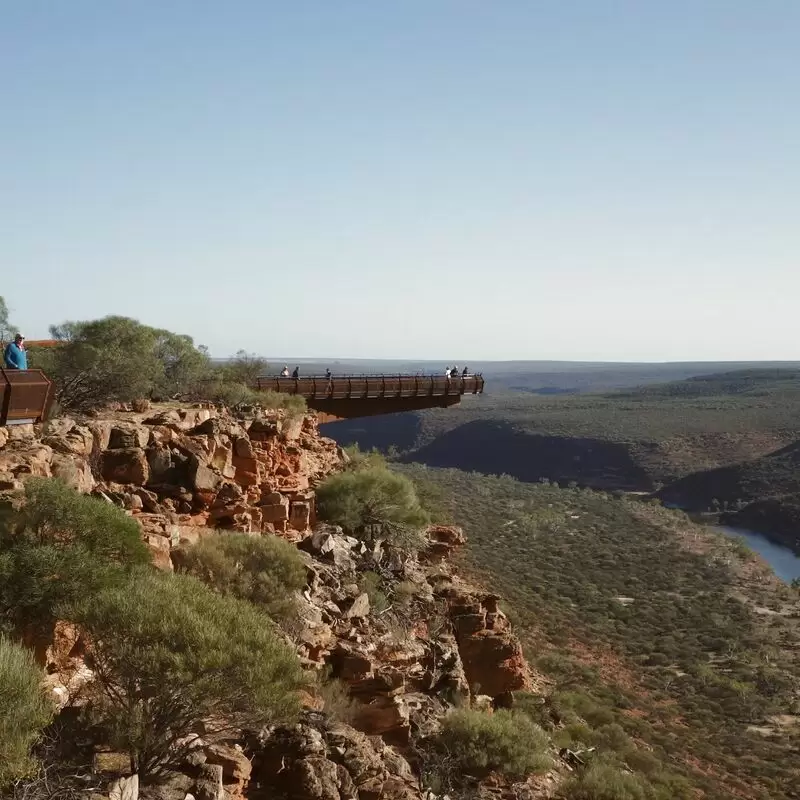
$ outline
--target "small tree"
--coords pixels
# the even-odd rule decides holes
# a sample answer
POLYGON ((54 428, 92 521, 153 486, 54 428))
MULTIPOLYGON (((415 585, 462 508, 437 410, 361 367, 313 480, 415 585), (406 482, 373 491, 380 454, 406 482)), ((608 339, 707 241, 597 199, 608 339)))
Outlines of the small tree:
POLYGON ((267 616, 247 602, 218 594, 190 575, 167 575, 148 570, 134 573, 126 585, 109 588, 86 600, 70 616, 90 634, 90 665, 95 673, 96 694, 91 706, 117 745, 129 751, 132 769, 146 778, 182 761, 202 740, 209 742, 245 727, 256 728, 291 716, 297 710, 297 690, 305 680, 298 660, 267 616))
POLYGON ((429 517, 420 504, 413 483, 405 477, 381 467, 365 467, 331 476, 316 489, 320 517, 341 526, 349 533, 368 542, 383 538, 400 547, 415 548, 422 543, 421 530, 429 521, 429 517))
POLYGON ((62 407, 88 408, 112 401, 126 402, 156 394, 171 395, 192 389, 210 369, 207 353, 193 345, 191 338, 144 325, 133 319, 117 316, 110 316, 99 320, 67 323, 51 327, 51 336, 61 342, 61 346, 37 354, 37 364, 55 380, 57 398, 62 407))
POLYGON ((306 585, 306 566, 301 554, 295 546, 276 536, 254 536, 238 533, 225 533, 206 537, 185 550, 180 557, 180 570, 196 577, 222 594, 229 594, 260 606, 275 620, 287 621, 295 615, 297 608, 295 594, 306 585))
POLYGON ((118 507, 78 493, 58 480, 31 478, 25 484, 25 504, 20 512, 6 512, 0 519, 0 606, 0 619, 10 629, 19 631, 24 627, 45 632, 61 612, 61 607, 121 579, 122 570, 132 565, 150 563, 149 553, 142 541, 138 525, 118 507))
POLYGON ((195 346, 191 337, 177 334, 164 330, 155 330, 155 354, 163 369, 163 375, 154 382, 153 393, 163 397, 170 397, 194 393, 202 382, 210 377, 211 363, 205 348, 195 346))
POLYGON ((42 672, 36 665, 30 652, 0 636, 0 791, 14 781, 27 776, 33 767, 31 748, 53 716, 53 706, 47 699, 42 688, 42 672))
POLYGON ((224 383, 236 383, 251 387, 255 386, 258 377, 264 375, 269 366, 265 359, 240 349, 234 357, 219 369, 224 383))

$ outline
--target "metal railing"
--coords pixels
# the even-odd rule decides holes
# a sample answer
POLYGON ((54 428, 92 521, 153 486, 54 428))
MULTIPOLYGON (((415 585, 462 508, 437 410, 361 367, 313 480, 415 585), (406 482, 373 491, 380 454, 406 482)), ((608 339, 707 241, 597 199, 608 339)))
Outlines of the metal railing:
POLYGON ((40 369, 20 370, 0 369, 0 426, 4 426, 29 422, 41 422, 46 416, 53 397, 53 384, 40 369))
POLYGON ((479 374, 453 376, 409 375, 362 374, 358 375, 339 375, 328 377, 324 375, 301 376, 297 378, 281 376, 262 376, 257 379, 257 388, 283 393, 300 395, 308 399, 364 399, 438 397, 483 393, 484 378, 479 374))

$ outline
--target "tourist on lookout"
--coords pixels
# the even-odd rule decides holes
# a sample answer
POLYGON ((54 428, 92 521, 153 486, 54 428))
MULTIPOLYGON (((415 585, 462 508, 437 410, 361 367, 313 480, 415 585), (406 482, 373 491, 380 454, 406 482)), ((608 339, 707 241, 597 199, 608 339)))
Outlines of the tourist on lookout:
POLYGON ((281 377, 289 377, 289 374, 288 365, 285 365, 282 370, 280 374, 281 377))
POLYGON ((292 378, 297 379, 299 378, 299 366, 296 366, 292 374, 292 378))
POLYGON ((24 337, 18 333, 15 337, 14 342, 9 343, 6 347, 4 354, 5 368, 10 369, 27 370, 27 354, 24 347, 24 337))

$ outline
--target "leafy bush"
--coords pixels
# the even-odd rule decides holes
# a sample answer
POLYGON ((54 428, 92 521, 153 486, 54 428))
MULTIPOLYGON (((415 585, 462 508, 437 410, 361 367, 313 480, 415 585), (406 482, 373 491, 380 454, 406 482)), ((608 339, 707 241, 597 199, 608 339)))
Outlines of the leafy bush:
POLYGON ((52 717, 54 709, 42 690, 42 672, 36 665, 30 652, 0 636, 0 738, 0 790, 13 781, 26 776, 33 767, 30 751, 40 734, 52 717))
POLYGON ((224 533, 205 537, 181 553, 179 569, 196 577, 222 594, 229 594, 260 606, 276 620, 289 620, 296 612, 295 593, 306 585, 306 567, 301 555, 295 546, 275 536, 254 536, 237 533, 224 533))
POLYGON ((528 774, 546 771, 553 763, 547 752, 549 740, 543 730, 526 715, 504 710, 489 714, 474 710, 455 710, 445 718, 434 745, 434 750, 444 757, 443 761, 457 784, 459 775, 481 777, 492 771, 498 772, 510 778, 522 778, 528 774))
POLYGON ((368 542, 383 538, 400 547, 415 548, 422 545, 421 529, 429 522, 428 515, 421 506, 412 483, 405 476, 393 473, 384 468, 371 466, 366 468, 337 474, 330 477, 317 488, 318 511, 322 518, 341 526, 350 534, 368 542))
POLYGON ((40 630, 48 627, 59 614, 62 607, 85 595, 89 595, 120 579, 123 569, 133 565, 150 563, 149 552, 141 540, 139 526, 118 507, 78 493, 57 480, 30 478, 25 485, 25 504, 20 512, 6 512, 0 520, 0 619, 11 630, 20 630, 23 626, 40 630))
POLYGON ((129 752, 133 766, 144 776, 151 776, 180 761, 199 744, 201 726, 206 743, 242 727, 257 727, 292 716, 297 710, 297 690, 305 681, 299 662, 268 617, 247 602, 216 593, 191 576, 142 571, 132 574, 127 585, 108 588, 74 608, 71 617, 87 631, 92 641, 90 664, 95 671, 97 693, 90 707, 108 730, 113 743, 129 752))

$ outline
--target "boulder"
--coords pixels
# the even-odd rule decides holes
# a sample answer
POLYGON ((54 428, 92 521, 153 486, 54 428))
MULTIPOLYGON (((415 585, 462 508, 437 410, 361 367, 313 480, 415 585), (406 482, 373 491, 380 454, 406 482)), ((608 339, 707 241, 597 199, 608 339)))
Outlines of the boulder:
POLYGON ((293 530, 304 531, 309 528, 311 516, 311 504, 308 502, 292 502, 289 517, 289 525, 293 530))
POLYGON ((277 417, 273 418, 257 417, 250 425, 247 432, 250 439, 254 442, 262 442, 269 441, 279 435, 281 426, 277 417))
POLYGON ((96 482, 88 463, 82 458, 61 453, 54 453, 52 458, 51 469, 52 476, 58 478, 72 488, 81 493, 88 494, 94 489, 96 482))
POLYGON ((86 458, 92 453, 94 446, 94 437, 91 430, 85 426, 78 425, 72 420, 68 418, 63 418, 48 424, 48 433, 43 437, 42 441, 58 453, 75 455, 86 458))
POLYGON ((383 736, 395 743, 402 744, 407 744, 410 738, 410 718, 408 704, 403 696, 378 696, 369 703, 358 707, 355 712, 354 727, 367 734, 383 736))
POLYGON ((346 619, 360 618, 364 618, 368 616, 370 612, 370 602, 368 594, 364 593, 360 593, 355 599, 345 615, 346 619))
POLYGON ((377 739, 371 739, 348 725, 328 722, 321 715, 308 713, 304 716, 307 721, 296 726, 275 728, 254 758, 253 784, 258 787, 260 797, 279 797, 292 800, 421 800, 419 785, 405 759, 377 739))
POLYGON ((428 528, 426 532, 427 545, 422 555, 425 560, 436 562, 448 559, 456 549, 466 544, 466 538, 461 528, 454 526, 435 525, 428 528))
POLYGON ((198 775, 195 781, 193 789, 193 793, 196 800, 225 800, 225 794, 223 786, 223 767, 218 764, 201 764, 198 769, 198 775))
POLYGON ((519 640, 513 635, 507 632, 485 631, 459 639, 459 650, 467 679, 473 692, 496 697, 502 694, 527 688, 530 681, 528 669, 519 640))
POLYGON ((129 777, 121 777, 111 783, 108 792, 109 800, 138 800, 139 794, 139 775, 133 775, 129 777))
POLYGON ((144 485, 148 482, 150 475, 150 468, 144 450, 136 448, 106 450, 101 454, 100 463, 100 473, 105 480, 116 483, 127 484, 144 485))
POLYGON ((189 473, 189 479, 194 489, 201 492, 205 491, 212 492, 216 490, 225 478, 218 472, 212 468, 194 461, 190 462, 189 473))
POLYGON ((53 453, 52 448, 34 440, 29 441, 9 440, 8 446, 0 451, 0 472, 11 473, 18 479, 24 479, 30 476, 51 477, 51 461, 53 453))
POLYGON ((221 744, 212 744, 206 746, 203 750, 207 764, 216 764, 222 767, 223 782, 228 790, 240 795, 246 787, 250 779, 252 770, 251 762, 238 746, 229 746, 221 744))
POLYGON ((130 423, 126 424, 122 423, 117 423, 111 427, 109 434, 109 440, 106 449, 128 449, 139 448, 144 449, 148 444, 150 437, 150 431, 146 426, 130 423))

